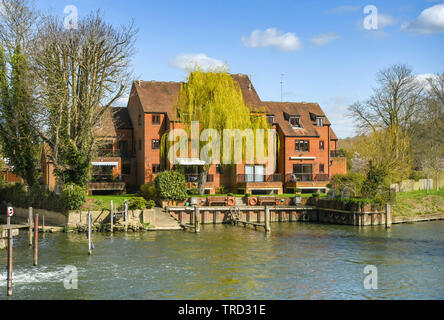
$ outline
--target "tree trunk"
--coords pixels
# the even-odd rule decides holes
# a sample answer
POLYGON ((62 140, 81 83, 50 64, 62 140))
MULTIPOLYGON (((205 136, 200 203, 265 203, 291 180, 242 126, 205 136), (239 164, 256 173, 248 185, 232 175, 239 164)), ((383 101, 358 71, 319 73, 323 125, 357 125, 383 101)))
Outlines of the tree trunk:
POLYGON ((199 181, 198 186, 200 196, 205 194, 205 185, 206 187, 207 178, 210 167, 209 165, 204 165, 199 175, 199 181))

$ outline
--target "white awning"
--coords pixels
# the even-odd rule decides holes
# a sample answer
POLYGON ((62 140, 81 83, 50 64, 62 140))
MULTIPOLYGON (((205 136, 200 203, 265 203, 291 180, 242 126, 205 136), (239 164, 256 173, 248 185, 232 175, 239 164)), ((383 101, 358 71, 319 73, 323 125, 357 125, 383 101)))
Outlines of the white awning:
POLYGON ((95 166, 110 166, 115 167, 113 166, 118 166, 118 162, 92 162, 92 165, 95 166))
POLYGON ((194 166, 192 165, 202 166, 206 164, 206 162, 199 159, 193 158, 176 158, 177 162, 179 165, 188 166, 194 166))
POLYGON ((314 160, 317 158, 315 157, 290 157, 290 160, 314 160))

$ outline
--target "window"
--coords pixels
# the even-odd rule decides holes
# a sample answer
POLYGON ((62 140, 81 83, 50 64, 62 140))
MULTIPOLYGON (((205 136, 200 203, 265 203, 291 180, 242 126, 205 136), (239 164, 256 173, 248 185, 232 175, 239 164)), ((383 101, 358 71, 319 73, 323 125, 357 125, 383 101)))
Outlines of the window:
POLYGON ((290 117, 289 121, 293 128, 302 128, 300 121, 300 117, 296 117, 292 116, 294 117, 290 117))
POLYGON ((157 150, 160 149, 160 140, 156 139, 153 139, 152 142, 152 148, 153 150, 157 150))
POLYGON ((293 166, 293 172, 292 177, 294 181, 294 182, 299 181, 313 181, 312 169, 312 165, 310 164, 296 164, 294 165, 293 166))
POLYGON ((138 140, 138 148, 140 152, 142 149, 142 141, 140 140, 138 140))
POLYGON ((274 124, 274 116, 272 115, 267 115, 267 120, 270 125, 274 124))
POLYGON ((224 174, 224 169, 222 165, 218 164, 217 166, 216 164, 216 173, 219 174, 224 174))
POLYGON ((153 165, 152 166, 152 173, 155 174, 160 172, 160 166, 159 164, 155 164, 153 165))
POLYGON ((131 173, 131 165, 129 164, 123 164, 122 167, 122 174, 125 175, 130 175, 131 173))
POLYGON ((127 157, 129 153, 128 150, 128 141, 119 141, 119 147, 120 153, 122 157, 127 157))
POLYGON ((325 172, 325 165, 324 164, 320 164, 319 167, 319 172, 322 174, 326 173, 325 172))
POLYGON ((297 140, 295 143, 295 151, 298 152, 308 152, 310 151, 309 142, 308 140, 297 140))
POLYGON ((160 123, 160 115, 153 115, 152 118, 152 124, 155 125, 159 125, 160 123))
POLYGON ((264 182, 265 180, 265 166, 263 165, 246 165, 245 168, 245 182, 264 182))
POLYGON ((141 126, 142 126, 142 117, 139 113, 138 120, 138 125, 141 126))
POLYGON ((325 148, 324 141, 322 140, 320 141, 319 142, 319 148, 320 150, 324 150, 325 148))
POLYGON ((318 127, 323 127, 324 125, 324 117, 318 117, 317 116, 316 121, 318 127))

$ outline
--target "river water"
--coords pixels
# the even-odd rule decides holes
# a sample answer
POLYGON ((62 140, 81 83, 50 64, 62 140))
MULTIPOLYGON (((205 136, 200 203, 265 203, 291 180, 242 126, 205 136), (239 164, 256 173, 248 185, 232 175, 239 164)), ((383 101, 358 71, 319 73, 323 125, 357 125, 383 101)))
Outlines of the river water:
MULTIPOLYGON (((38 267, 32 267, 32 251, 27 244, 27 233, 22 231, 14 244, 14 299, 444 299, 444 221, 412 224, 394 225, 388 232, 382 227, 360 227, 296 223, 272 224, 272 234, 266 235, 263 231, 227 225, 204 225, 200 234, 188 232, 162 232, 115 234, 93 234, 95 249, 92 256, 87 255, 87 239, 85 234, 67 234, 63 233, 40 235, 38 267), (368 265, 377 266, 378 290, 364 289, 364 268, 368 265), (75 266, 78 274, 78 290, 66 290, 63 283, 73 284, 66 279, 74 274, 66 266, 75 266)), ((0 252, 0 299, 6 299, 6 250, 0 252)))

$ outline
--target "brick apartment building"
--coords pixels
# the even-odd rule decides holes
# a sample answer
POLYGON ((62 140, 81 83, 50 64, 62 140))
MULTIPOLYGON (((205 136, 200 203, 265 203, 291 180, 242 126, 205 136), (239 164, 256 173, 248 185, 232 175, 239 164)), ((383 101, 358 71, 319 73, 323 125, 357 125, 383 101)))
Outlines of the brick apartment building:
MULTIPOLYGON (((265 175, 265 168, 261 165, 239 165, 225 166, 213 165, 210 170, 205 192, 215 194, 221 186, 234 192, 261 193, 281 193, 285 191, 291 192, 300 189, 310 191, 325 189, 333 175, 346 173, 346 160, 341 153, 337 151, 337 138, 328 119, 319 105, 315 103, 267 102, 260 99, 248 76, 244 75, 231 75, 239 84, 246 105, 252 109, 265 109, 269 123, 276 129, 281 144, 277 152, 277 171, 271 175, 265 175)), ((161 138, 168 131, 182 126, 174 110, 174 106, 178 100, 181 82, 133 81, 127 108, 112 108, 105 116, 99 129, 102 143, 93 165, 93 179, 88 187, 91 191, 122 191, 126 188, 135 189, 144 184, 154 181, 159 171, 169 167, 166 159, 162 159, 160 151, 161 138)), ((195 186, 200 168, 198 159, 185 159, 183 165, 190 188, 195 186)), ((42 157, 43 183, 53 188, 55 184, 50 163, 44 152, 42 157)))

